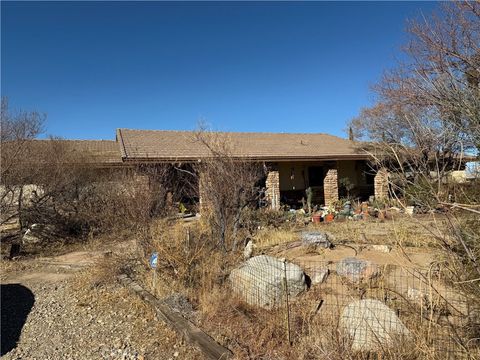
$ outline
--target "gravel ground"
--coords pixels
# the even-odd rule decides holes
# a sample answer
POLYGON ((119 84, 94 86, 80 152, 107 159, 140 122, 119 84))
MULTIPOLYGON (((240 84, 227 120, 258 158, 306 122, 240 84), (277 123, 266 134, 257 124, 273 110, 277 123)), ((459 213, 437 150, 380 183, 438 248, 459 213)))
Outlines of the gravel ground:
POLYGON ((191 347, 184 344, 177 334, 160 321, 155 320, 154 312, 139 299, 115 282, 99 285, 91 282, 91 274, 78 274, 74 276, 57 277, 41 276, 49 273, 43 269, 39 276, 25 276, 25 272, 19 273, 17 278, 10 275, 8 281, 2 282, 2 355, 2 359, 42 359, 164 359, 202 359, 201 355, 191 347))

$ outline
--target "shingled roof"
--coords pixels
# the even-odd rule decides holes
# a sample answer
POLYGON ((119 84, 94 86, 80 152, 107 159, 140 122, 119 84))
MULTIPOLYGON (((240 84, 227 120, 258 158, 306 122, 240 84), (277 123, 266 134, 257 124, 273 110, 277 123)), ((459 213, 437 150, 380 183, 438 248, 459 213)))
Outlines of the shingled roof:
MULTIPOLYGON (((123 164, 119 144, 113 140, 60 140, 36 140, 25 141, 22 146, 25 149, 21 150, 30 157, 34 161, 43 161, 41 154, 47 154, 51 152, 59 151, 60 146, 63 151, 67 151, 75 158, 75 154, 78 154, 80 159, 89 163, 102 166, 119 165, 123 164)), ((3 154, 7 156, 9 149, 14 150, 19 146, 12 142, 5 142, 1 144, 3 154)))
POLYGON ((99 164, 121 164, 122 162, 121 153, 119 148, 119 144, 114 140, 65 140, 73 149, 87 155, 87 159, 90 159, 90 161, 99 164))
MULTIPOLYGON (((362 151, 357 149, 355 142, 327 134, 317 133, 302 134, 298 133, 270 133, 248 132, 227 132, 223 133, 215 132, 215 136, 225 136, 232 145, 232 155, 236 157, 257 160, 279 161, 296 160, 331 160, 354 159, 367 159, 368 155, 362 151)), ((192 131, 169 131, 147 130, 117 129, 117 139, 119 143, 123 161, 195 161, 209 156, 210 152, 204 144, 196 138, 196 133, 192 131)))

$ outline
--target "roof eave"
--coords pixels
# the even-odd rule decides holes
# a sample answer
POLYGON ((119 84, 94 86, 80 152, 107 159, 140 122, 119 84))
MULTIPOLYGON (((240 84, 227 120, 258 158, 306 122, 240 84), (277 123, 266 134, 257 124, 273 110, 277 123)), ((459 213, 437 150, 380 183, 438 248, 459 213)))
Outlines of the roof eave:
MULTIPOLYGON (((324 161, 369 160, 373 158, 367 154, 347 154, 345 155, 334 155, 312 156, 236 156, 234 158, 240 161, 258 161, 281 162, 304 161, 324 161)), ((199 162, 203 159, 208 159, 208 157, 193 157, 189 156, 169 157, 127 157, 125 156, 121 158, 125 162, 145 163, 166 162, 199 162)))

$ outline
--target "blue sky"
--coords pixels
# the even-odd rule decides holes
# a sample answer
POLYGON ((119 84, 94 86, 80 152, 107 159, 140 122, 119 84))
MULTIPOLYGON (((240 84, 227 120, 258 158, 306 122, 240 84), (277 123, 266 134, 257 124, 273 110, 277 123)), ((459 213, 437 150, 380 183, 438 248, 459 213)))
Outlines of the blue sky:
POLYGON ((320 132, 343 136, 346 123, 374 99, 369 87, 379 78, 383 70, 393 66, 405 37, 404 31, 406 19, 429 13, 439 4, 432 2, 237 2, 172 2, 1 2, 1 96, 8 96, 11 108, 34 109, 47 113, 46 129, 49 134, 76 139, 113 139, 117 127, 148 129, 195 129, 200 119, 217 130, 234 131, 320 132))

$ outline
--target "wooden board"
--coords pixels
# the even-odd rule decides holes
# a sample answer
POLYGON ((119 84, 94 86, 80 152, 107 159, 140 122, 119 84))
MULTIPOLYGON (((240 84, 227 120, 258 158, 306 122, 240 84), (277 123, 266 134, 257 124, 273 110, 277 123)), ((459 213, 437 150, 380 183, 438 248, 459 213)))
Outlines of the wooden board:
POLYGON ((230 350, 222 346, 216 342, 207 334, 188 320, 183 317, 172 309, 164 302, 158 299, 148 291, 144 290, 141 286, 126 275, 123 274, 118 276, 118 280, 125 286, 136 294, 155 309, 159 317, 187 340, 191 344, 198 348, 204 354, 207 359, 217 360, 222 359, 222 360, 231 358, 233 354, 230 350))

